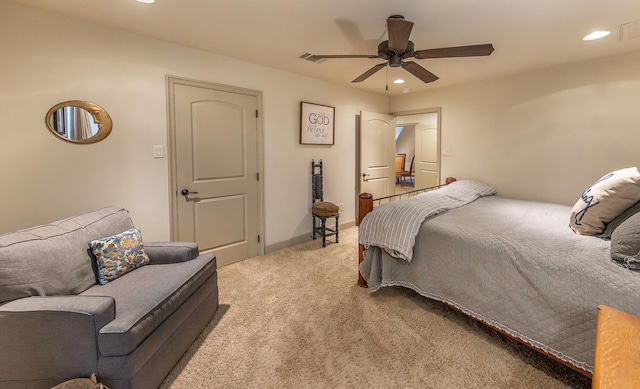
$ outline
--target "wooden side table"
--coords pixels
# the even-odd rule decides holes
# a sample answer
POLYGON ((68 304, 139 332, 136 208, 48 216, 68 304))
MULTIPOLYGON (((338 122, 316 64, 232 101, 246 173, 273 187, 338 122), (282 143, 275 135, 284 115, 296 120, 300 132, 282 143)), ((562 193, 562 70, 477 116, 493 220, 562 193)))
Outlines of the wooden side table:
POLYGON ((598 305, 597 329, 594 364, 594 373, 592 379, 592 388, 599 389, 611 389, 640 388, 640 317, 603 305, 598 305))

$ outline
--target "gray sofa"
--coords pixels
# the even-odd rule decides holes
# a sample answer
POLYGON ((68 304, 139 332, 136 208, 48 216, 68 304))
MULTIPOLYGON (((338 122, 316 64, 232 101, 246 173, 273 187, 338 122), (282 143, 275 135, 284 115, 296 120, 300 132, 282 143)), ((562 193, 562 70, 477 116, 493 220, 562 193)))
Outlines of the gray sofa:
POLYGON ((96 283, 95 261, 88 250, 88 241, 121 233, 133 227, 127 211, 121 208, 109 207, 53 223, 0 236, 0 388, 48 388, 67 380, 96 373, 99 380, 111 389, 126 388, 156 388, 212 318, 218 307, 218 295, 216 261, 214 254, 199 254, 196 243, 144 243, 144 250, 149 258, 149 264, 137 268, 103 285, 96 283))

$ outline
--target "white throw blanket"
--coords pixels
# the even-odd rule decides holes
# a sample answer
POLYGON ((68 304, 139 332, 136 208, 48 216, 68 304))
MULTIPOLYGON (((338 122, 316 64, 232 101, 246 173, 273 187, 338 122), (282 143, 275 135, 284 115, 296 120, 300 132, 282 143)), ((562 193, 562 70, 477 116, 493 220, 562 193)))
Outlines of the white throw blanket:
POLYGON ((378 206, 363 219, 359 228, 359 243, 364 245, 365 249, 371 246, 377 246, 386 250, 390 255, 404 260, 411 261, 416 236, 423 221, 427 218, 448 210, 460 207, 473 201, 480 197, 496 194, 496 190, 492 187, 474 180, 460 180, 452 183, 437 190, 428 192, 406 199, 386 203, 378 206))

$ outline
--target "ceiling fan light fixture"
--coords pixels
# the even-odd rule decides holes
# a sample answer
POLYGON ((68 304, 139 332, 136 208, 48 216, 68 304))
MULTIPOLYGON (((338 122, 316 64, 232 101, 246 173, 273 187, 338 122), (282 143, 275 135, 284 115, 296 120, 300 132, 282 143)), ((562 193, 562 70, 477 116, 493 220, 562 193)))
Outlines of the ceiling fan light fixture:
POLYGON ((402 59, 401 57, 397 55, 394 55, 389 58, 388 63, 390 67, 400 67, 402 64, 402 59))
POLYGON ((609 35, 611 31, 600 30, 596 30, 587 35, 582 38, 582 40, 587 41, 595 40, 603 38, 609 35))
POLYGON ((392 82, 395 84, 401 84, 405 83, 405 80, 401 79, 397 79, 392 82))
POLYGON ((136 1, 141 3, 150 4, 155 2, 155 0, 136 0, 136 1))

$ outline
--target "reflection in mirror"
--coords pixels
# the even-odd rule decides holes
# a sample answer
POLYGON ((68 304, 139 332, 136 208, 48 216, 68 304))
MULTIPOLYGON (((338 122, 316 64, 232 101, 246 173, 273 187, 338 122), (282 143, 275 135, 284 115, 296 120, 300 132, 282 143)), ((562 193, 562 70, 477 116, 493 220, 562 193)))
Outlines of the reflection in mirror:
POLYGON ((88 139, 97 134, 98 130, 98 126, 90 113, 82 108, 70 106, 66 106, 55 111, 52 117, 52 124, 55 131, 59 134, 71 140, 81 141, 88 139))
POLYGON ((85 101, 70 101, 58 104, 50 109, 46 116, 46 124, 50 131, 63 140, 75 143, 93 143, 102 140, 110 133, 112 125, 111 119, 105 110, 93 103, 85 101))

